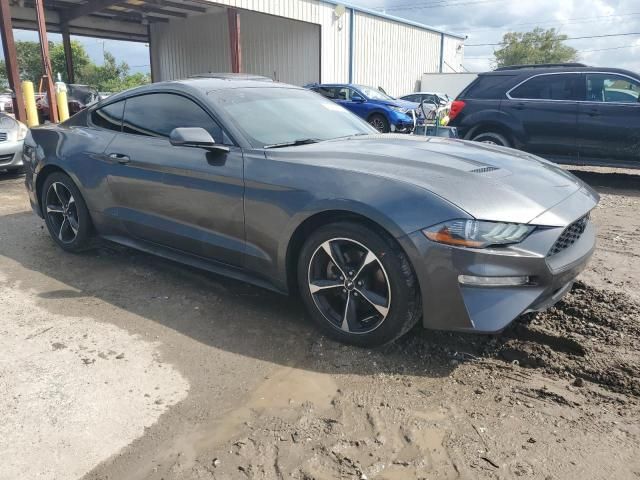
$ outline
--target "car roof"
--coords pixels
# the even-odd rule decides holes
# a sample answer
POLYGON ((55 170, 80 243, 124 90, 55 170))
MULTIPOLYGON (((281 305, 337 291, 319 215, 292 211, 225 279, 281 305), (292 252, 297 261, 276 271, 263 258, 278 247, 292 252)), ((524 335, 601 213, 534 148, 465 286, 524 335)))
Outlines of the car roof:
POLYGON ((581 66, 575 66, 575 64, 569 64, 565 66, 560 65, 536 67, 534 66, 524 66, 526 67, 515 66, 512 68, 505 67, 492 71, 478 74, 481 76, 506 75, 514 75, 526 77, 535 75, 553 73, 576 72, 582 73, 595 72, 616 73, 630 76, 638 78, 639 75, 631 71, 617 68, 607 67, 581 66))
POLYGON ((247 88, 285 88, 302 90, 301 87, 278 82, 268 81, 261 79, 248 79, 244 77, 228 77, 224 76, 218 77, 206 76, 153 83, 120 92, 109 96, 101 105, 113 103, 129 96, 166 90, 178 87, 183 90, 201 94, 206 94, 209 92, 228 89, 247 88))

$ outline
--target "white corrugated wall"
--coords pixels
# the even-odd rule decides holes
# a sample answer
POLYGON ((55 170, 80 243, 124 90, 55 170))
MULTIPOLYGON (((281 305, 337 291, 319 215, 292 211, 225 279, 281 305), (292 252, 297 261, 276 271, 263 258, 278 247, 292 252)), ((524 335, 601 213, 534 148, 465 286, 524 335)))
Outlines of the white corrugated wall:
MULTIPOLYGON (((190 16, 186 19, 172 19, 167 24, 151 24, 151 53, 154 81, 172 79, 208 71, 230 71, 229 38, 225 6, 240 8, 241 37, 244 72, 273 76, 274 64, 277 79, 301 85, 318 77, 313 69, 319 51, 319 80, 325 83, 349 82, 350 27, 352 10, 348 8, 340 17, 335 14, 336 6, 319 0, 215 0, 215 8, 220 8, 219 13, 190 16), (314 44, 309 23, 319 27, 319 41, 314 44), (294 57, 301 58, 297 70, 291 67, 294 57), (282 22, 282 17, 307 23, 282 22)), ((353 82, 382 87, 393 96, 417 90, 423 73, 440 71, 440 33, 357 11, 354 16, 353 57, 353 82)), ((462 51, 456 48, 463 40, 445 35, 444 61, 453 66, 462 64, 462 51)))
POLYGON ((419 85, 422 73, 439 70, 441 34, 409 25, 402 24, 356 11, 354 33, 354 83, 369 85, 375 87, 382 87, 389 95, 396 96, 415 91, 419 85))
POLYGON ((452 73, 465 72, 462 66, 464 58, 464 42, 462 39, 444 35, 444 39, 443 73, 452 73))
POLYGON ((244 11, 240 13, 242 57, 241 71, 268 76, 278 81, 298 85, 303 85, 320 81, 320 26, 314 24, 251 12, 244 11))
POLYGON ((154 23, 151 27, 151 48, 153 75, 155 81, 169 80, 187 77, 194 74, 210 72, 226 72, 231 71, 229 37, 227 15, 225 9, 217 13, 193 16, 183 20, 174 20, 168 23, 154 23))

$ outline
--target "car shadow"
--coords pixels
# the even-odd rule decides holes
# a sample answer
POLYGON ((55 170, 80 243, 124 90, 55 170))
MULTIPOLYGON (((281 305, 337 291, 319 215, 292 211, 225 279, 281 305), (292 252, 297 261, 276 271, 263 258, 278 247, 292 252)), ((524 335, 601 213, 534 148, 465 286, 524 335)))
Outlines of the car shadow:
MULTIPOLYGON (((56 287, 38 294, 47 307, 53 302, 76 301, 91 304, 98 299, 127 312, 163 325, 208 346, 277 364, 325 373, 346 373, 364 375, 382 373, 440 377, 449 375, 457 363, 467 358, 457 352, 472 353, 487 337, 426 331, 418 326, 395 344, 375 349, 366 349, 342 345, 321 335, 308 318, 300 301, 295 297, 286 297, 273 292, 110 243, 102 243, 97 249, 80 254, 70 254, 63 251, 51 240, 42 221, 30 213, 22 212, 0 217, 0 235, 5 243, 0 249, 0 254, 16 262, 29 271, 28 276, 17 283, 27 289, 33 271, 56 281, 56 287)), ((102 318, 103 313, 96 313, 96 320, 109 321, 136 334, 145 335, 144 322, 126 323, 118 318, 102 318)), ((60 303, 53 308, 66 309, 67 305, 60 303)), ((84 314, 94 315, 90 307, 84 314)))
POLYGON ((622 172, 603 172, 583 170, 575 170, 569 169, 570 172, 582 180, 600 193, 629 196, 640 196, 640 169, 637 174, 622 172))
POLYGON ((11 172, 4 170, 0 169, 0 182, 8 181, 13 180, 24 178, 24 173, 18 172, 11 172))

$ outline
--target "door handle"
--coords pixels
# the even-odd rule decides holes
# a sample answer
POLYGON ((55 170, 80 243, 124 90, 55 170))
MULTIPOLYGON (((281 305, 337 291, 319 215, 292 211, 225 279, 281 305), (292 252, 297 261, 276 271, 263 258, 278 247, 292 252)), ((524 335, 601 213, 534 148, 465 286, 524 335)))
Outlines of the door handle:
POLYGON ((514 107, 515 109, 520 110, 524 110, 526 105, 524 104, 526 103, 517 103, 514 107))
POLYGON ((600 114, 599 110, 595 109, 593 109, 588 112, 588 114, 589 116, 594 117, 601 115, 600 114))
POLYGON ((116 160, 117 162, 121 164, 125 164, 130 162, 130 160, 129 156, 123 154, 117 153, 112 153, 108 155, 110 159, 116 160))

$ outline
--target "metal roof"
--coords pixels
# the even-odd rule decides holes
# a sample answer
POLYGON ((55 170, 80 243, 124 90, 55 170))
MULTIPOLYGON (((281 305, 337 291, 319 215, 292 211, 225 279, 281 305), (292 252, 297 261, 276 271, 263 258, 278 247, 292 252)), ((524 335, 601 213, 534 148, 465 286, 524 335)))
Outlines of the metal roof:
POLYGON ((342 5, 347 8, 355 11, 382 18, 392 21, 413 26, 426 30, 465 40, 468 36, 439 29, 422 23, 416 22, 403 18, 391 15, 378 11, 352 4, 352 3, 333 0, 320 0, 320 1, 334 5, 342 5))

